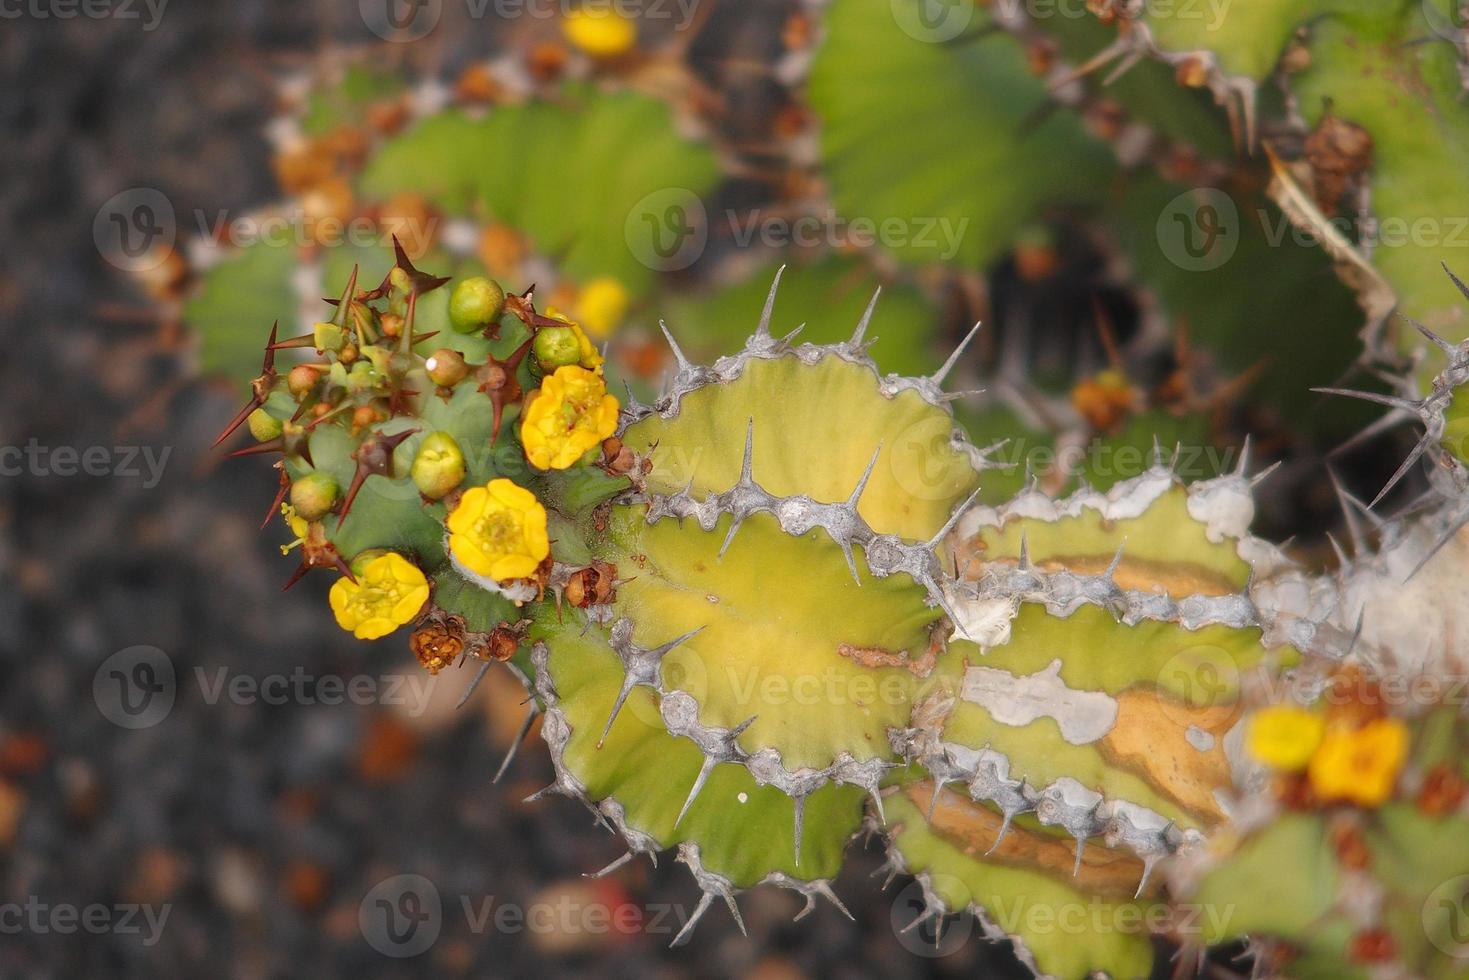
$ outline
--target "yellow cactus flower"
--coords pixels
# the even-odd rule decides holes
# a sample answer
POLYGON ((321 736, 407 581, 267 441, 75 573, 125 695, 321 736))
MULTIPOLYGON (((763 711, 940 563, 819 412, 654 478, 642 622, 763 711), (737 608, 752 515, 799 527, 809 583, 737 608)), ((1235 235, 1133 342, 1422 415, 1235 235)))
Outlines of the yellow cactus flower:
POLYGON ((333 585, 329 594, 329 601, 339 626, 363 640, 375 639, 390 633, 413 620, 428 600, 430 591, 426 578, 420 569, 397 553, 387 552, 368 561, 357 574, 356 583, 344 576, 333 585))
POLYGON ((1327 730, 1317 751, 1310 760, 1308 775, 1312 790, 1325 801, 1345 800, 1364 807, 1375 807, 1388 800, 1408 751, 1409 731, 1403 721, 1384 717, 1358 728, 1334 725, 1327 730))
POLYGON ((613 10, 576 9, 567 13, 563 20, 563 32, 569 43, 577 49, 594 58, 606 58, 618 56, 630 50, 636 42, 636 25, 633 19, 613 10))
POLYGON ((547 307, 546 316, 561 322, 571 329, 575 336, 580 349, 578 364, 588 370, 600 372, 605 361, 579 322, 575 321, 554 307, 547 307))
POLYGON ((578 293, 574 305, 587 332, 598 340, 604 340, 614 332, 627 314, 630 303, 630 295, 620 281, 612 277, 604 276, 592 279, 583 286, 578 293))
POLYGON ((1284 771, 1298 771, 1305 768, 1322 739, 1326 722, 1321 715, 1292 705, 1274 705, 1260 710, 1250 719, 1248 731, 1248 749, 1253 756, 1271 768, 1284 771))
POLYGON ((475 573, 501 582, 531 576, 549 553, 546 510, 532 493, 507 479, 497 478, 482 487, 474 487, 464 492, 448 520, 451 552, 461 564, 475 573))
POLYGON ((604 378, 577 365, 559 367, 531 397, 523 415, 520 434, 527 459, 538 469, 565 469, 577 462, 584 454, 614 433, 617 423, 619 406, 616 398, 607 393, 604 378))

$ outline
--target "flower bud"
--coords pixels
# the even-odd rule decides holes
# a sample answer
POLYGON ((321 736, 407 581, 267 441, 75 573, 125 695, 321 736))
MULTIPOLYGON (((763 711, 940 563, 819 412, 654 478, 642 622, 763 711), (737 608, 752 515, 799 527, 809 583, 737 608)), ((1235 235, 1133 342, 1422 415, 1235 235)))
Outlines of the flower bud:
POLYGON ((422 442, 411 467, 411 476, 419 491, 427 498, 437 500, 448 494, 462 483, 466 474, 465 458, 458 444, 448 432, 436 431, 429 434, 422 442))
POLYGON ((266 442, 281 435, 283 428, 281 421, 270 414, 263 408, 257 408, 248 417, 248 426, 253 437, 259 442, 266 442))
POLYGON ((355 576, 362 577, 367 567, 372 561, 389 553, 388 549, 380 548, 375 548, 362 551, 353 557, 348 565, 355 576))
POLYGON ((314 471, 294 481, 290 490, 290 501, 292 506, 299 515, 309 521, 319 520, 327 515, 335 505, 339 496, 339 484, 330 474, 320 471, 314 471))
POLYGON ((321 376, 317 369, 304 364, 293 367, 287 375, 287 386, 292 396, 299 401, 308 396, 314 389, 321 376))
POLYGON ((382 382, 382 376, 371 360, 356 360, 349 369, 346 376, 346 385, 349 391, 360 392, 372 390, 382 382))
POLYGON ((494 661, 504 662, 513 658, 518 649, 520 642, 520 638, 514 630, 507 624, 501 623, 490 632, 485 647, 485 654, 494 661))
POLYGON ((447 348, 440 348, 429 357, 425 365, 428 376, 438 386, 448 388, 452 387, 465 378, 468 372, 468 368, 462 355, 457 351, 447 348))
POLYGON ((457 284, 451 294, 449 308, 451 325, 459 333, 472 333, 499 319, 504 309, 505 294, 499 285, 484 277, 472 277, 457 284))
POLYGON ((549 373, 554 372, 556 368, 579 363, 582 354, 580 341, 572 327, 544 327, 536 332, 533 348, 537 359, 543 370, 549 373))

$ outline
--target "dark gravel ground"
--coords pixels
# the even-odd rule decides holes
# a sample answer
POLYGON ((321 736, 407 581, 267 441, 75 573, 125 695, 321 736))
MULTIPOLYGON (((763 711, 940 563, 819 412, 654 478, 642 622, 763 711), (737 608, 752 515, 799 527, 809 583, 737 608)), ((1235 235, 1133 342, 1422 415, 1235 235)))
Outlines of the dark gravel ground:
POLYGON ((266 466, 221 466, 206 447, 234 407, 234 393, 194 380, 127 282, 100 259, 91 226, 101 202, 126 187, 161 188, 179 209, 247 208, 274 193, 260 126, 271 110, 265 81, 272 67, 303 58, 327 41, 368 40, 353 3, 174 3, 151 31, 146 6, 114 4, 111 17, 62 19, 63 4, 27 4, 22 16, 0 22, 0 235, 0 447, 38 447, 20 475, 0 477, 0 977, 691 975, 829 976, 1008 975, 1006 952, 973 939, 941 959, 910 953, 891 924, 911 918, 902 878, 883 894, 866 877, 878 864, 875 852, 856 856, 836 888, 857 916, 851 923, 826 906, 799 925, 789 923, 799 904, 790 894, 765 889, 741 898, 749 939, 716 909, 685 948, 671 952, 663 903, 687 914, 699 895, 684 868, 635 864, 597 885, 580 878, 621 851, 572 801, 518 802, 550 779, 550 764, 534 739, 502 785, 489 780, 520 717, 517 690, 504 675, 461 711, 452 710, 468 674, 441 675, 429 706, 392 704, 427 684, 399 638, 363 645, 335 629, 326 613, 327 578, 310 577, 284 599, 277 592, 292 564, 273 553, 281 534, 255 530, 275 485, 266 466), (376 885, 403 873, 426 876, 442 898, 441 932, 430 950, 410 960, 383 956, 362 932, 358 912, 376 885), (161 683, 171 666, 176 696, 166 716, 154 700, 135 729, 119 725, 119 677, 161 683), (477 926, 485 902, 552 911, 553 923, 531 930, 477 926), (627 905, 647 918, 625 935, 597 927, 599 911, 627 905), (368 686, 364 703, 330 704, 332 677, 368 686), (66 447, 92 456, 94 474, 67 475, 66 447), (149 479, 145 453, 163 464, 161 479, 149 479), (158 931, 135 909, 166 918, 158 931), (246 687, 219 695, 220 678, 246 687), (140 645, 156 651, 108 659, 140 645))

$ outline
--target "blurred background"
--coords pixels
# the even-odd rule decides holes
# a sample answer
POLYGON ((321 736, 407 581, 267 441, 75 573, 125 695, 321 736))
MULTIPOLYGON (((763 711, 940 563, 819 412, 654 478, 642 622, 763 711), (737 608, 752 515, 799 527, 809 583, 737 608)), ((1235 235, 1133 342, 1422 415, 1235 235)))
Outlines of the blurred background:
MULTIPOLYGON (((873 975, 1019 975, 967 917, 905 931, 923 906, 911 878, 877 891, 878 848, 858 853, 835 886, 854 919, 823 905, 799 925, 791 893, 761 888, 740 898, 748 939, 717 909, 679 951, 667 948, 700 894, 672 857, 589 879, 622 851, 573 801, 521 802, 553 777, 535 732, 499 782, 491 781, 526 717, 523 687, 499 667, 462 703, 473 669, 425 673, 399 638, 356 642, 326 616, 326 575, 279 594, 293 567, 280 525, 259 529, 277 485, 270 467, 209 445, 246 397, 273 320, 287 337, 307 330, 356 263, 371 282, 391 264, 395 235, 421 268, 442 275, 483 272, 577 316, 609 351, 610 370, 646 396, 673 362, 657 320, 701 358, 733 350, 753 326, 776 269, 787 264, 774 325, 820 342, 848 336, 878 285, 874 355, 885 371, 933 372, 978 320, 985 325, 950 370, 949 390, 983 389, 954 405, 979 444, 1006 439, 984 494, 1000 501, 1032 477, 1058 492, 1084 479, 1103 487, 1147 468, 1156 434, 1189 480, 1235 467, 1250 436, 1253 469, 1279 461, 1256 529, 1329 563, 1328 539, 1391 479, 1414 435, 1384 427, 1328 457, 1377 413, 1309 390, 1343 381, 1387 392, 1418 370, 1389 311, 1403 308, 1457 339, 1469 331, 1437 262, 1462 257, 1449 201, 1466 173, 1459 129, 1428 145, 1439 198, 1407 199, 1370 184, 1372 154, 1400 147, 1370 116, 1418 111, 1353 89, 1364 66, 1334 67, 1293 10, 1241 37, 1218 4, 1213 60, 1120 47, 1127 21, 1110 3, 979 5, 958 0, 626 0, 370 0, 212 4, 137 0, 19 0, 1 5, 0 318, 0 976, 873 975), (373 915, 385 904, 425 924, 411 958, 373 915), (1440 233, 1393 247, 1375 229, 1428 217, 1440 233), (1268 58, 1239 53, 1262 37, 1268 58)), ((1430 100, 1463 53, 1430 4, 1386 4, 1405 43, 1430 100)), ((1425 477, 1411 470, 1388 501, 1416 497, 1425 477)), ((1460 126, 1453 85, 1435 126, 1460 126)))

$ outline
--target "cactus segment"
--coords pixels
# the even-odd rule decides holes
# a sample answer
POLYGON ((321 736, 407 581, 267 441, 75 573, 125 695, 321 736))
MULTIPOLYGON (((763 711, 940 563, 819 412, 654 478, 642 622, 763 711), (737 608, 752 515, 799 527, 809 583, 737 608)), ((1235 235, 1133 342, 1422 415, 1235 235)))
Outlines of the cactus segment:
MULTIPOLYGON (((1308 124, 1316 131, 1335 121, 1360 128, 1369 138, 1370 166, 1359 198, 1379 223, 1364 228, 1358 252, 1390 285, 1400 308, 1453 341, 1469 336, 1462 308, 1463 298, 1441 271, 1443 262, 1459 262, 1465 235, 1460 209, 1469 192, 1469 125, 1462 110, 1462 54, 1435 26, 1432 17, 1445 17, 1448 5, 1429 1, 1400 5, 1394 16, 1324 18, 1308 31, 1310 64, 1288 81, 1308 124)), ((1399 350, 1407 351, 1419 341, 1412 331, 1401 330, 1397 336, 1399 350)), ((1335 216, 1336 200, 1319 201, 1327 216, 1335 216)), ((1317 197, 1328 194, 1318 178, 1317 197)))
POLYGON ((1248 524, 1253 515, 1249 480, 1241 472, 1185 488, 1166 465, 1157 462, 1144 474, 1119 484, 1106 494, 1085 488, 1058 501, 1030 487, 1000 506, 974 508, 960 525, 959 566, 967 570, 993 562, 1019 563, 1023 552, 1026 561, 1045 571, 1067 570, 1081 574, 1109 574, 1120 587, 1181 597, 1193 594, 1219 596, 1242 591, 1256 565, 1272 566, 1286 560, 1273 548, 1248 536, 1248 524))
POLYGON ((887 818, 890 870, 917 876, 926 905, 922 920, 965 911, 974 915, 988 939, 1013 942, 1017 956, 1039 976, 1070 980, 1102 975, 1120 979, 1149 976, 1154 955, 1142 921, 1152 902, 1131 900, 1142 862, 1096 845, 1088 846, 1077 874, 1073 876, 1071 847, 1042 828, 1010 826, 999 841, 1001 817, 990 808, 944 791, 930 809, 931 783, 920 781, 884 796, 887 818))
POLYGON ((778 499, 800 494, 822 503, 854 502, 856 514, 874 533, 927 541, 950 519, 954 506, 974 489, 981 460, 963 438, 947 409, 930 403, 921 389, 883 391, 896 380, 877 380, 870 364, 846 359, 850 346, 826 349, 804 346, 778 358, 750 356, 719 361, 706 380, 723 382, 682 391, 676 388, 663 408, 624 431, 623 440, 636 451, 651 451, 654 464, 648 489, 665 498, 665 509, 692 505, 690 494, 724 493, 741 482, 747 436, 754 438, 754 478, 765 493, 778 499), (793 431, 791 419, 803 420, 793 431))
MULTIPOLYGON (((782 285, 772 319, 775 323, 805 326, 800 336, 807 343, 831 345, 847 339, 852 325, 866 315, 876 290, 881 289, 881 298, 872 311, 867 331, 867 350, 881 371, 913 376, 931 372, 939 363, 935 341, 941 313, 924 291, 901 281, 890 283, 874 274, 866 259, 832 254, 815 261, 792 268, 782 285)), ((749 334, 744 323, 749 309, 759 307, 778 266, 768 265, 750 274, 745 280, 707 295, 672 294, 665 305, 668 322, 678 325, 680 338, 686 338, 690 356, 705 354, 711 357, 742 344, 749 334)))
POLYGON ((622 834, 631 852, 652 854, 669 847, 693 848, 703 869, 722 878, 732 888, 749 888, 764 881, 822 883, 836 876, 845 844, 861 823, 863 791, 858 787, 827 785, 798 800, 771 785, 760 785, 747 768, 731 760, 729 743, 705 745, 670 733, 663 716, 675 710, 649 686, 632 688, 610 727, 604 727, 614 704, 624 694, 618 653, 599 634, 567 635, 544 622, 533 632, 555 632, 555 654, 543 642, 534 647, 535 689, 547 711, 543 729, 558 771, 554 792, 582 799, 622 834), (804 807, 805 829, 798 860, 794 832, 797 805, 804 807))

